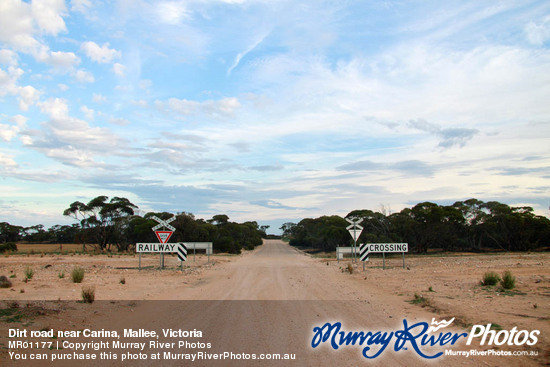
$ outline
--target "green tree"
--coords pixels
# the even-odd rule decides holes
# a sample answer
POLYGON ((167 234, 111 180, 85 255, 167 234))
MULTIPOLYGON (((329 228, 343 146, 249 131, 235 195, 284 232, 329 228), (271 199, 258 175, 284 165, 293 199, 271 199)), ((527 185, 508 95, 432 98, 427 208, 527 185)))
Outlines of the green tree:
POLYGON ((102 249, 110 249, 110 245, 114 244, 120 249, 127 247, 129 243, 128 239, 121 234, 126 231, 129 224, 128 217, 133 215, 137 206, 132 203, 126 198, 114 197, 109 201, 107 196, 98 196, 86 204, 78 201, 72 203, 68 208, 64 210, 63 214, 74 218, 80 221, 82 229, 87 232, 97 245, 102 249))
POLYGON ((7 222, 1 222, 0 225, 0 242, 4 243, 9 242, 15 242, 20 240, 22 236, 23 232, 23 227, 19 226, 12 225, 7 222))

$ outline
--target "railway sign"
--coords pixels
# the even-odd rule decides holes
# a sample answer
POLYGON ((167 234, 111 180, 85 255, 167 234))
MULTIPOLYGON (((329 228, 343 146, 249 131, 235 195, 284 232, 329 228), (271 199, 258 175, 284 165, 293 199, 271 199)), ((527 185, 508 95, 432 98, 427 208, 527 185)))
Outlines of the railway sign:
POLYGON ((174 231, 177 229, 169 224, 170 223, 176 219, 176 216, 174 216, 166 220, 163 220, 155 216, 150 217, 159 223, 159 224, 153 227, 152 230, 155 231, 159 229, 164 227, 173 232, 174 231))
POLYGON ((385 253, 397 253, 401 252, 403 255, 403 268, 405 268, 405 252, 408 252, 408 243, 369 243, 365 244, 360 244, 360 260, 363 261, 363 268, 365 262, 369 260, 369 253, 383 253, 383 267, 385 270, 385 253))
POLYGON ((177 243, 136 243, 136 252, 141 253, 171 253, 176 252, 177 243))

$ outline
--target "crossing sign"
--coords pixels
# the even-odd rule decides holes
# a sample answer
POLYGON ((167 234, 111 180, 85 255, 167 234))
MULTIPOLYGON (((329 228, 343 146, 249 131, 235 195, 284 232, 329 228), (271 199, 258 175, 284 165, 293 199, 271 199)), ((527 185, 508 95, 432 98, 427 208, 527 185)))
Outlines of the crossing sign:
POLYGON ((385 253, 396 253, 401 252, 403 255, 403 268, 405 268, 405 252, 408 252, 408 243, 365 243, 360 245, 360 259, 363 263, 363 271, 365 266, 365 262, 369 260, 369 253, 383 253, 383 267, 385 270, 385 253))

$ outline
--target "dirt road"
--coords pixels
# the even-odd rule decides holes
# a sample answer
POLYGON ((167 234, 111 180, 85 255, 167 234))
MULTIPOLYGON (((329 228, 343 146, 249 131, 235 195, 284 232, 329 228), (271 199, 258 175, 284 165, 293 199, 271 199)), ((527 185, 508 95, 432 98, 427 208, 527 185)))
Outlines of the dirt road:
MULTIPOLYGON (((127 302, 102 301, 92 304, 80 322, 96 330, 118 330, 121 336, 124 329, 155 331, 159 337, 152 340, 163 343, 175 341, 176 347, 165 349, 150 345, 151 337, 123 339, 132 342, 147 342, 142 352, 138 349, 113 350, 121 354, 130 350, 131 358, 141 352, 148 354, 147 360, 132 360, 132 365, 251 366, 355 366, 365 364, 380 366, 464 365, 469 366, 537 366, 536 362, 528 358, 484 357, 441 357, 432 361, 420 357, 411 344, 398 351, 394 350, 395 338, 379 356, 369 360, 362 355, 366 345, 342 345, 336 350, 327 341, 312 349, 315 326, 320 328, 327 323, 341 322, 342 331, 390 332, 404 329, 404 318, 409 325, 419 322, 430 322, 432 317, 441 320, 438 316, 417 306, 394 302, 395 297, 388 291, 388 297, 375 296, 365 288, 367 277, 352 277, 335 266, 311 257, 277 240, 268 240, 260 247, 230 262, 221 263, 203 273, 193 281, 180 277, 147 290, 147 300, 127 302), (295 355, 295 360, 253 360, 271 353, 295 355), (169 359, 203 351, 203 358, 193 362, 169 359), (196 333, 186 337, 165 337, 162 332, 169 329, 196 333), (207 355, 232 353, 236 359, 211 360, 207 355), (162 361, 151 361, 154 353, 159 353, 162 361), (181 349, 176 346, 178 342, 184 343, 181 349), (164 355, 166 351, 175 355, 164 355), (203 336, 197 337, 198 330, 203 336)), ((425 355, 433 355, 446 349, 467 350, 473 347, 421 347, 425 355)), ((127 361, 103 359, 101 365, 127 365, 127 361)), ((448 329, 453 333, 461 333, 469 330, 455 326, 448 329)), ((376 342, 366 354, 372 356, 380 347, 376 342)), ((72 318, 72 328, 83 328, 72 318)), ((74 365, 74 361, 70 361, 59 365, 74 365)))

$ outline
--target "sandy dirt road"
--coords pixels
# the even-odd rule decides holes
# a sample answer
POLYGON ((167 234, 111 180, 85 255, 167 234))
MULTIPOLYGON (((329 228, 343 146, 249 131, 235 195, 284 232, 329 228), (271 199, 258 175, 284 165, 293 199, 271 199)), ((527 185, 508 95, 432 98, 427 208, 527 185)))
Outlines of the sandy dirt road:
MULTIPOLYGON (((418 307, 392 303, 393 298, 378 297, 365 291, 364 282, 315 259, 277 240, 268 240, 261 247, 238 258, 211 269, 192 282, 171 282, 169 288, 160 285, 146 300, 109 306, 96 302, 96 311, 81 321, 95 330, 118 330, 122 336, 124 329, 155 331, 159 338, 120 338, 126 342, 146 342, 144 350, 130 346, 123 350, 112 350, 120 354, 131 352, 132 365, 254 366, 356 366, 360 365, 393 366, 457 365, 476 366, 537 366, 536 362, 527 358, 485 357, 441 357, 433 361, 422 358, 409 346, 397 352, 393 350, 395 342, 391 342, 378 358, 368 360, 362 356, 364 346, 341 346, 337 351, 325 343, 314 349, 311 346, 315 327, 321 327, 326 323, 341 322, 343 331, 387 332, 403 330, 405 318, 409 324, 425 321, 429 323, 434 314, 418 307), (201 331, 203 337, 164 337, 163 330, 201 331), (295 355, 295 360, 253 360, 270 353, 295 355), (194 362, 171 359, 202 351, 202 357, 194 362), (207 355, 232 353, 236 359, 211 360, 207 355), (159 348, 150 342, 176 343, 173 348, 159 348), (134 359, 140 352, 149 355, 146 360, 134 359), (161 361, 150 360, 154 353, 159 353, 161 361)), ((127 365, 128 361, 102 359, 101 365, 127 365)), ((427 355, 433 355, 447 348, 423 347, 422 351, 427 355)), ((470 331, 459 327, 450 327, 449 331, 458 333, 470 331)), ((468 350, 474 346, 453 346, 453 350, 468 350)), ((75 365, 73 360, 54 365, 75 365)), ((381 347, 373 345, 369 356, 381 347)))

